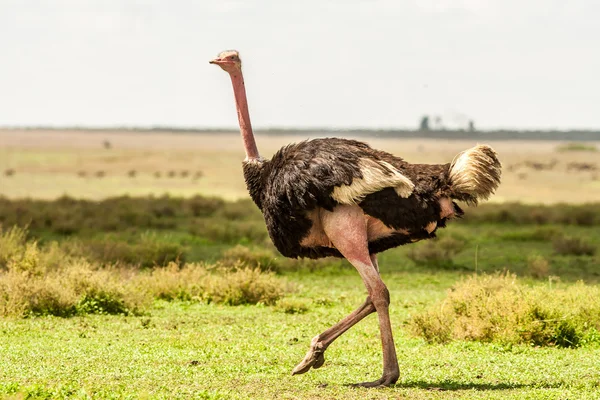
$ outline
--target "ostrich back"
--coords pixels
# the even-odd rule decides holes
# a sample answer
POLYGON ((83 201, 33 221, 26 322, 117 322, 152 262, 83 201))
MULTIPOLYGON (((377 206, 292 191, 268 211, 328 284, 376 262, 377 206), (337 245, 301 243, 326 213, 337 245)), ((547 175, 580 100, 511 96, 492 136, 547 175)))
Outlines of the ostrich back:
MULTIPOLYGON (((316 243, 308 244, 305 239, 309 236, 319 210, 332 211, 337 204, 357 204, 367 216, 388 228, 389 233, 369 242, 370 253, 377 253, 396 246, 435 236, 435 230, 426 230, 427 226, 444 227, 446 218, 441 217, 440 199, 450 196, 449 170, 450 164, 440 165, 411 164, 389 153, 373 149, 368 145, 359 141, 335 138, 311 140, 289 145, 277 152, 270 161, 246 161, 243 166, 245 178, 251 197, 263 213, 269 234, 277 249, 286 257, 303 257, 316 258, 342 255, 333 247, 316 243)), ((455 215, 462 215, 462 210, 452 202, 455 215)))

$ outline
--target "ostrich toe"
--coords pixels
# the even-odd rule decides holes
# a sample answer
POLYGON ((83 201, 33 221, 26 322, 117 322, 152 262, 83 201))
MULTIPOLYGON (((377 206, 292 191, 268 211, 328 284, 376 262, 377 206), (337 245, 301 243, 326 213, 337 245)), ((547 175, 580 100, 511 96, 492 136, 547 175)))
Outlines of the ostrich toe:
POLYGON ((305 373, 311 368, 315 369, 319 368, 323 365, 325 361, 324 354, 325 349, 323 345, 319 340, 318 336, 312 340, 311 346, 309 350, 304 358, 292 371, 292 375, 301 374, 305 373))
POLYGON ((355 387, 375 388, 380 387, 388 387, 394 385, 398 379, 398 375, 392 374, 387 376, 385 375, 381 378, 375 381, 369 382, 365 382, 354 384, 348 386, 355 387))

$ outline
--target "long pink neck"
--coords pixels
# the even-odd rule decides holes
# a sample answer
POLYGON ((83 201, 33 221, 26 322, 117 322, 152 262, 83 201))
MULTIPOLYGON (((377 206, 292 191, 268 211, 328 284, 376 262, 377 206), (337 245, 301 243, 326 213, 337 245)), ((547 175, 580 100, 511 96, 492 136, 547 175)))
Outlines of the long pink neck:
POLYGON ((233 73, 230 73, 235 98, 239 124, 243 143, 245 150, 247 160, 256 160, 260 158, 253 133, 249 113, 244 81, 241 71, 233 73))

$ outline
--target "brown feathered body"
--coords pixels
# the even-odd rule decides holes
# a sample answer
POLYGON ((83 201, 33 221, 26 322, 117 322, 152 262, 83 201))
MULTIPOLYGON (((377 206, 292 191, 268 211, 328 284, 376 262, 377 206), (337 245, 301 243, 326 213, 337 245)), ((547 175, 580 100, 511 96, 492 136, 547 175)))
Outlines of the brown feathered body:
POLYGON ((392 154, 374 149, 360 141, 336 138, 325 138, 306 141, 286 146, 276 153, 271 160, 250 160, 243 163, 244 176, 251 197, 263 213, 269 234, 276 247, 284 256, 318 258, 328 256, 343 257, 330 242, 320 227, 320 215, 342 204, 360 207, 365 214, 365 223, 369 232, 369 251, 373 254, 404 244, 435 237, 436 230, 445 226, 448 219, 461 216, 463 212, 454 200, 475 204, 481 199, 486 199, 495 191, 500 181, 501 166, 494 151, 488 146, 480 145, 459 154, 452 163, 436 165, 411 164, 392 154))

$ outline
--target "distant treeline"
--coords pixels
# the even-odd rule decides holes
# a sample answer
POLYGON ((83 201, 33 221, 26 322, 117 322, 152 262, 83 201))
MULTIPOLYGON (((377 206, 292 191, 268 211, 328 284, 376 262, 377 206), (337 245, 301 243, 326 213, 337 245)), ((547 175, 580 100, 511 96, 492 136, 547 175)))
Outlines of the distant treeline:
MULTIPOLYGON (((350 129, 313 128, 270 128, 256 130, 258 134, 277 135, 328 136, 362 137, 369 136, 383 138, 415 138, 489 140, 535 140, 600 141, 600 130, 478 130, 474 131, 462 130, 429 130, 428 131, 403 129, 350 129)), ((28 127, 14 127, 4 126, 0 130, 49 131, 72 131, 111 132, 124 131, 146 133, 150 132, 161 133, 181 133, 194 134, 227 133, 237 132, 238 128, 191 128, 162 126, 140 127, 116 126, 112 127, 85 127, 81 126, 61 127, 34 126, 28 127)))

